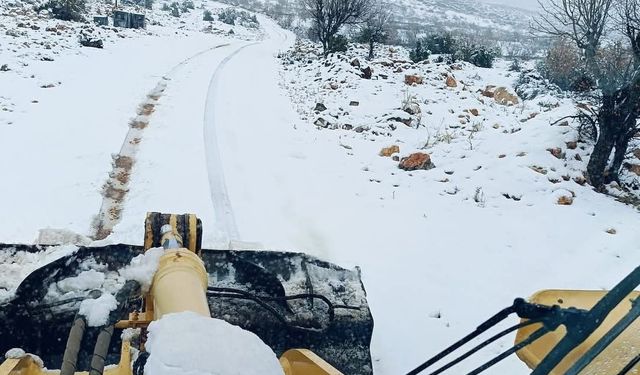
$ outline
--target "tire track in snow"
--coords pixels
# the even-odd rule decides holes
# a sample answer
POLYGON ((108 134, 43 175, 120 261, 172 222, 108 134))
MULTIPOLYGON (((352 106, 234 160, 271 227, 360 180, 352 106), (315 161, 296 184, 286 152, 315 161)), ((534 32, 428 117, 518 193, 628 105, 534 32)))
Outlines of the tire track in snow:
POLYGON ((97 240, 103 240, 109 236, 122 217, 124 202, 128 192, 131 173, 136 160, 135 158, 143 138, 144 130, 149 124, 156 106, 166 90, 169 81, 181 68, 193 60, 207 53, 231 45, 225 42, 199 52, 180 62, 164 75, 153 90, 147 94, 146 98, 138 107, 136 115, 130 122, 128 131, 118 154, 113 155, 112 169, 109 173, 109 177, 103 186, 101 194, 103 198, 99 213, 94 217, 92 225, 93 230, 92 239, 97 240))
MULTIPOLYGON (((288 41, 288 34, 280 28, 271 26, 267 32, 268 37, 261 41, 250 43, 239 48, 223 60, 216 70, 210 82, 206 105, 204 120, 204 137, 212 204, 217 232, 226 235, 229 249, 233 249, 235 244, 242 244, 236 220, 228 193, 223 165, 219 149, 219 143, 216 130, 216 121, 215 117, 216 103, 219 97, 218 88, 220 80, 223 75, 226 66, 240 53, 247 48, 261 44, 275 37, 272 33, 277 33, 280 40, 284 42, 288 41)), ((261 17, 261 22, 265 25, 272 23, 265 22, 266 18, 261 17)))
POLYGON ((243 50, 260 43, 254 42, 243 46, 236 50, 222 61, 214 73, 210 82, 207 97, 204 119, 204 136, 208 175, 215 222, 220 232, 227 236, 227 242, 238 241, 240 238, 235 218, 227 190, 224 171, 219 150, 219 146, 216 129, 215 112, 215 103, 219 96, 217 90, 219 83, 221 77, 227 64, 243 50))

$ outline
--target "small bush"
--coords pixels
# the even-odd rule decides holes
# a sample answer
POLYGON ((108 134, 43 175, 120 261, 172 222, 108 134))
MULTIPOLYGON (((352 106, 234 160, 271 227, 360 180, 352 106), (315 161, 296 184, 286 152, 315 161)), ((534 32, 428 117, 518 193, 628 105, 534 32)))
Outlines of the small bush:
POLYGON ((187 13, 191 10, 195 9, 195 7, 192 1, 190 0, 184 0, 180 6, 181 13, 187 13))
POLYGON ((237 14, 233 8, 227 8, 220 12, 218 16, 219 21, 229 25, 235 25, 235 22, 237 18, 237 14))
POLYGON ((175 17, 180 17, 181 14, 178 3, 174 2, 171 5, 171 15, 175 17))
POLYGON ((147 9, 153 9, 154 0, 144 0, 144 7, 147 9))
POLYGON ((342 52, 346 52, 348 49, 348 45, 349 41, 348 40, 345 36, 339 34, 329 40, 328 47, 328 53, 342 52))
POLYGON ((520 61, 517 58, 513 60, 509 66, 508 70, 510 71, 517 72, 521 72, 522 68, 520 61))
POLYGON ((526 71, 523 71, 515 81, 514 86, 515 91, 518 96, 525 100, 531 100, 541 95, 549 94, 559 96, 561 95, 561 89, 556 85, 551 83, 534 70, 530 70, 526 71))
POLYGON ((422 39, 421 44, 432 54, 452 54, 456 52, 457 42, 451 33, 439 33, 437 34, 432 34, 422 39))
POLYGON ((544 78, 557 85, 563 90, 571 90, 580 86, 586 79, 586 75, 583 73, 580 50, 571 42, 563 38, 556 40, 548 51, 545 57, 538 65, 538 69, 544 78))
POLYGON ((37 12, 45 9, 50 10, 54 17, 61 20, 81 22, 85 20, 84 14, 86 14, 86 5, 85 0, 49 0, 47 3, 37 8, 37 12))
POLYGON ((492 68, 494 60, 499 56, 499 52, 496 48, 491 48, 487 46, 474 43, 468 40, 461 40, 457 50, 454 55, 455 59, 465 61, 482 68, 492 68))
POLYGON ((210 10, 205 10, 203 14, 203 20, 206 21, 214 21, 214 19, 210 10))
POLYGON ((162 11, 167 11, 167 12, 171 11, 171 10, 170 6, 166 3, 163 3, 162 7, 161 8, 162 11))
POLYGON ((420 62, 428 59, 430 55, 430 51, 424 46, 422 41, 418 40, 414 49, 410 51, 410 57, 413 62, 420 62))

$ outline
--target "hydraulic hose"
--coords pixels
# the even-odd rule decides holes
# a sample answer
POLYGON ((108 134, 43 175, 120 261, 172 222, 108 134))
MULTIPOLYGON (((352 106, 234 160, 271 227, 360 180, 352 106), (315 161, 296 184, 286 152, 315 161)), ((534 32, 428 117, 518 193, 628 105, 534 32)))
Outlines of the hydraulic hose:
POLYGON ((61 366, 60 375, 73 375, 76 370, 78 355, 86 327, 86 322, 84 317, 78 315, 75 319, 69 334, 61 366))
POLYGON ((102 375, 104 370, 106 358, 107 356, 109 347, 114 330, 114 326, 112 325, 110 326, 102 327, 98 335, 94 350, 92 357, 90 368, 89 375, 102 375))

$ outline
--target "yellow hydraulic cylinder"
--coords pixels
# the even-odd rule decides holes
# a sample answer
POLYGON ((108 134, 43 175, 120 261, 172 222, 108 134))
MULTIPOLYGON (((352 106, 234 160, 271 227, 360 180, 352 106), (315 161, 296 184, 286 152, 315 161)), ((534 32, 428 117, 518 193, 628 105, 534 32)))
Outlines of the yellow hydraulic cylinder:
POLYGON ((153 301, 154 319, 160 319, 164 314, 191 311, 203 316, 211 317, 206 295, 208 284, 208 275, 201 259, 194 253, 186 249, 178 249, 176 250, 168 250, 160 259, 158 269, 154 277, 150 293, 153 301))

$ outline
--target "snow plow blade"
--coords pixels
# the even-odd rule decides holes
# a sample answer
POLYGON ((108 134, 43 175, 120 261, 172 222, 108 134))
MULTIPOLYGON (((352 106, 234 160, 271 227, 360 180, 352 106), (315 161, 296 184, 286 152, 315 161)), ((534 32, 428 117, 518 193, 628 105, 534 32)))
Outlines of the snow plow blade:
MULTIPOLYGON (((255 333, 279 356, 291 349, 308 348, 344 374, 372 374, 370 344, 373 322, 358 269, 348 270, 301 253, 260 251, 200 250, 199 254, 205 265, 209 279, 208 301, 212 317, 221 319, 255 333)), ((61 286, 60 281, 77 276, 84 271, 95 269, 107 275, 114 275, 145 250, 143 246, 112 245, 101 247, 81 247, 74 253, 56 260, 32 272, 22 281, 12 297, 0 306, 0 354, 12 348, 21 348, 30 353, 40 356, 47 368, 60 368, 68 335, 82 300, 88 298, 92 291, 74 292, 73 297, 52 297, 50 291, 61 286)), ((89 369, 93 348, 100 330, 96 328, 87 327, 78 356, 77 371, 89 369)), ((140 290, 132 291, 118 301, 115 319, 126 319, 128 312, 140 308, 140 290)), ((16 245, 0 245, 0 258, 9 259, 20 254, 34 254, 47 250, 46 246, 16 245)), ((120 362, 121 330, 116 328, 108 350, 107 364, 116 364, 120 362)), ((154 246, 159 245, 156 238, 146 238, 145 242, 151 241, 154 246)))

